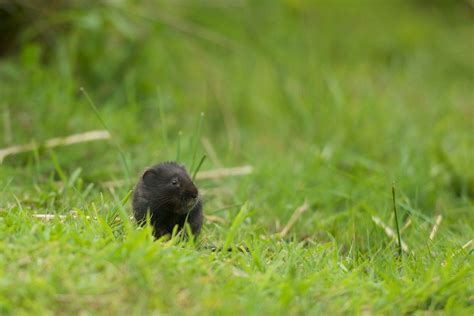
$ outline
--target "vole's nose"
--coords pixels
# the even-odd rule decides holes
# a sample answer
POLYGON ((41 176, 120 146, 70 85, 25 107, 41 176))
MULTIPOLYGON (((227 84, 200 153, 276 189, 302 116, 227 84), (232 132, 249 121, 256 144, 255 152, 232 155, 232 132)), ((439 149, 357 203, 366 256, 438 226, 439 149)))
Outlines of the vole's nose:
POLYGON ((196 204, 198 200, 198 192, 196 188, 195 190, 191 191, 189 191, 187 197, 188 197, 187 206, 189 208, 194 207, 196 204))
POLYGON ((196 199, 198 196, 198 192, 197 188, 193 185, 191 189, 190 191, 189 189, 189 197, 193 198, 191 199, 196 199))
POLYGON ((185 194, 186 198, 192 201, 196 201, 198 197, 198 192, 197 188, 193 188, 185 192, 185 194))

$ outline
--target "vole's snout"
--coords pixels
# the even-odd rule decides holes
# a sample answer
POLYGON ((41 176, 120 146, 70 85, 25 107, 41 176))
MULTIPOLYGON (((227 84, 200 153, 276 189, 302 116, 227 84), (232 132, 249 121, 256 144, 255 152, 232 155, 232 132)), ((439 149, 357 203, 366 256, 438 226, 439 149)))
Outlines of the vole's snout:
POLYGON ((194 200, 198 198, 198 190, 193 184, 191 188, 187 193, 188 197, 194 200))
POLYGON ((187 191, 185 195, 186 195, 187 201, 187 206, 189 207, 193 207, 196 203, 198 201, 199 195, 197 188, 193 187, 193 188, 187 191))

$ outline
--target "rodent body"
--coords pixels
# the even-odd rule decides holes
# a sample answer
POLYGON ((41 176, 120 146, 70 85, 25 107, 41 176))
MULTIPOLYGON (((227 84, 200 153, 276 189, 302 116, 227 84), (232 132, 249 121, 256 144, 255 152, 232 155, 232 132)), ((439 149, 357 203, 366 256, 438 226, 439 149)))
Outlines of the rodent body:
POLYGON ((154 237, 159 238, 165 235, 171 235, 175 226, 178 226, 178 230, 182 229, 186 221, 189 223, 193 235, 197 236, 201 229, 203 221, 202 202, 198 190, 190 178, 185 168, 177 163, 171 162, 167 162, 153 166, 145 171, 138 182, 134 190, 132 203, 135 220, 142 226, 146 223, 147 212, 149 213, 150 219, 153 229, 154 237))

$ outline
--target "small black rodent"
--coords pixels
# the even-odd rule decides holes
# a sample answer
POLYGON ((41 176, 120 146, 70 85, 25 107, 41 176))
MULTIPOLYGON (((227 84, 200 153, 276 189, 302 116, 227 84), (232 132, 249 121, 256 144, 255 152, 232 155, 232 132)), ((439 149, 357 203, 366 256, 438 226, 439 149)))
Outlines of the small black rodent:
POLYGON ((148 211, 150 215, 150 221, 153 227, 153 233, 155 238, 159 238, 165 235, 171 235, 174 227, 177 225, 179 230, 183 229, 186 219, 189 224, 192 232, 196 237, 201 229, 203 222, 202 202, 198 190, 190 178, 184 166, 178 164, 174 162, 166 162, 154 166, 146 170, 139 180, 134 190, 132 203, 135 220, 141 225, 145 225, 147 213, 148 211))

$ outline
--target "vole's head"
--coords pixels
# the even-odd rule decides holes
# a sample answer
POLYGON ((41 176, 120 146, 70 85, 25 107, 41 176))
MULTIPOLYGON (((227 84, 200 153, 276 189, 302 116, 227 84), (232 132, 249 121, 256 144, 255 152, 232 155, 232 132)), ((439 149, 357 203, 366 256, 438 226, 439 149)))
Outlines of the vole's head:
POLYGON ((164 208, 176 214, 187 214, 194 206, 198 200, 198 190, 190 178, 184 166, 172 162, 168 162, 157 165, 146 170, 142 176, 142 181, 143 187, 147 192, 153 204, 164 208))

